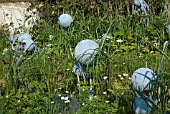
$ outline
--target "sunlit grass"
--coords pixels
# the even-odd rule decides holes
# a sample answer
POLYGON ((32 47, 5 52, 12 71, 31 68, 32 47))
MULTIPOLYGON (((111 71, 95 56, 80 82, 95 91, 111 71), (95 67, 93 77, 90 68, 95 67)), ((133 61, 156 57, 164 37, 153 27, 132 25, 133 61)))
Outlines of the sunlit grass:
MULTIPOLYGON (((142 22, 141 23, 134 19, 133 16, 125 17, 121 15, 113 18, 102 15, 105 15, 99 13, 97 17, 91 14, 87 15, 79 11, 78 11, 70 28, 66 30, 62 28, 60 28, 56 18, 50 18, 41 22, 32 30, 30 32, 36 44, 42 50, 30 60, 24 61, 19 67, 19 74, 18 76, 15 70, 15 62, 12 57, 13 53, 10 49, 8 42, 3 30, 1 32, 2 44, 0 47, 1 60, 4 59, 12 63, 8 65, 4 65, 1 61, 0 64, 0 85, 0 89, 3 95, 0 100, 4 102, 6 108, 0 107, 2 112, 10 113, 52 113, 51 103, 51 96, 67 93, 76 97, 80 102, 84 103, 83 108, 78 111, 80 114, 85 112, 94 114, 95 113, 117 113, 121 114, 126 113, 133 114, 132 105, 132 100, 130 78, 133 72, 137 69, 146 66, 146 60, 148 64, 148 67, 157 72, 158 66, 162 56, 161 50, 163 49, 163 43, 168 39, 165 30, 164 23, 159 16, 155 16, 155 18, 150 17, 150 26, 146 28, 142 22), (96 65, 87 69, 87 78, 91 72, 94 78, 94 82, 95 90, 94 94, 96 98, 90 102, 88 98, 90 86, 88 82, 81 82, 81 88, 84 90, 82 94, 78 94, 77 80, 72 71, 73 66, 76 61, 71 55, 70 48, 74 51, 74 49, 78 42, 85 39, 90 39, 96 41, 102 38, 103 34, 105 34, 109 25, 112 21, 113 23, 108 35, 111 38, 106 41, 103 49, 99 51, 96 61, 96 65), (8 48, 8 51, 2 55, 4 48, 8 48), (123 42, 117 42, 117 40, 123 40, 123 42), (107 76, 107 80, 103 78, 107 76)), ((159 74, 161 78, 159 78, 158 85, 162 87, 163 93, 162 91, 163 97, 158 105, 159 111, 161 113, 170 109, 170 107, 167 100, 169 95, 165 86, 169 89, 169 79, 167 74, 170 70, 170 61, 165 57, 162 67, 161 72, 167 72, 164 74, 159 74)), ((168 46, 167 56, 170 56, 169 47, 168 46)), ((98 45, 101 45, 100 41, 98 45)), ((157 91, 156 89, 153 93, 157 91)))

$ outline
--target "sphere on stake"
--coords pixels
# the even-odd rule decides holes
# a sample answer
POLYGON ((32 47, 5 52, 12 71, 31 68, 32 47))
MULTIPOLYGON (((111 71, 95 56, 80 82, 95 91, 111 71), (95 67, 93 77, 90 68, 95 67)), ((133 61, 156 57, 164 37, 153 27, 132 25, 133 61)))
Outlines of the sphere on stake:
POLYGON ((15 50, 15 44, 16 46, 15 41, 17 40, 17 36, 15 35, 11 35, 8 37, 8 41, 9 40, 12 47, 12 50, 15 50))
POLYGON ((59 16, 58 21, 59 25, 62 27, 69 27, 73 21, 72 17, 68 14, 63 14, 59 16))
POLYGON ((152 88, 155 86, 153 85, 155 84, 151 83, 152 80, 152 82, 156 79, 156 76, 154 76, 154 71, 148 68, 140 68, 136 70, 133 74, 131 80, 132 85, 134 88, 135 89, 141 92, 145 91, 149 91, 153 89, 152 88))
POLYGON ((35 44, 33 40, 31 39, 32 37, 27 33, 21 33, 18 38, 19 45, 21 48, 22 49, 25 51, 31 51, 35 48, 35 44))
POLYGON ((20 43, 21 42, 25 39, 31 39, 32 37, 27 33, 21 33, 18 38, 18 42, 20 43))
POLYGON ((134 0, 134 3, 136 7, 136 10, 140 13, 144 12, 145 14, 146 12, 147 11, 149 10, 149 6, 147 4, 144 0, 134 0))
POLYGON ((86 68, 81 65, 80 63, 75 63, 73 67, 73 71, 75 75, 79 76, 83 76, 85 74, 86 68))
POLYGON ((152 104, 150 101, 152 101, 147 95, 146 98, 147 104, 145 101, 142 97, 138 95, 137 98, 136 97, 133 103, 133 109, 135 113, 136 114, 149 114, 150 113, 152 109, 151 110, 152 104))
POLYGON ((149 12, 149 7, 145 1, 143 0, 134 0, 134 3, 136 7, 136 9, 139 13, 143 13, 144 11, 144 16, 146 19, 146 26, 149 26, 149 18, 147 12, 148 10, 149 12))
POLYGON ((23 50, 26 51, 31 51, 35 48, 35 44, 33 40, 31 39, 23 39, 25 40, 21 41, 21 45, 23 50))
POLYGON ((78 61, 82 64, 86 65, 91 64, 94 60, 96 54, 98 50, 99 46, 95 41, 87 39, 86 39, 84 40, 83 40, 77 44, 77 46, 75 48, 75 57, 77 60, 78 61))

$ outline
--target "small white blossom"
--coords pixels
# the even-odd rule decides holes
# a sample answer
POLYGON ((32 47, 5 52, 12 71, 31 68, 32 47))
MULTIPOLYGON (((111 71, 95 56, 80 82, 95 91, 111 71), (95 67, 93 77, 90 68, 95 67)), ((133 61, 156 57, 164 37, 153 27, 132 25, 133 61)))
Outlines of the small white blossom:
POLYGON ((64 100, 68 100, 70 98, 68 96, 64 98, 64 100))
POLYGON ((91 96, 89 96, 89 100, 92 100, 94 98, 91 96))
POLYGON ((62 94, 57 95, 60 97, 61 95, 62 94))
POLYGON ((51 101, 51 104, 55 103, 53 102, 55 101, 51 101))
POLYGON ((152 53, 154 53, 154 51, 149 52, 152 53))
POLYGON ((106 76, 102 78, 105 80, 109 78, 106 76))
POLYGON ((125 78, 121 77, 120 80, 123 80, 125 78))
POLYGON ((49 35, 49 40, 51 40, 55 37, 53 35, 49 35))
POLYGON ((48 44, 45 46, 50 47, 52 46, 52 44, 48 44))
POLYGON ((123 76, 126 77, 129 75, 125 73, 124 74, 123 72, 123 76))
POLYGON ((20 103, 20 100, 17 100, 18 103, 20 103))
POLYGON ((68 100, 64 101, 64 103, 69 103, 70 101, 71 100, 68 100))
POLYGON ((33 11, 31 12, 37 12, 37 9, 35 8, 31 10, 33 11))
POLYGON ((107 100, 108 101, 104 101, 107 103, 111 102, 107 100))
POLYGON ((103 92, 104 95, 108 94, 106 93, 108 92, 103 92))
POLYGON ((103 34, 102 37, 106 37, 106 40, 112 39, 114 38, 110 35, 103 34))
POLYGON ((53 10, 51 14, 55 14, 55 10, 54 12, 53 10))
POLYGON ((139 58, 142 58, 143 56, 143 54, 141 52, 139 55, 139 58))
POLYGON ((102 39, 98 39, 95 41, 99 42, 102 42, 102 39))
POLYGON ((68 71, 71 69, 68 69, 70 68, 66 69, 68 71))
POLYGON ((61 100, 65 100, 65 96, 64 98, 62 95, 61 100))
POLYGON ((159 44, 158 43, 154 43, 153 46, 157 47, 159 44))
POLYGON ((2 55, 5 55, 7 53, 8 49, 9 48, 4 48, 2 55))
POLYGON ((116 49, 116 52, 120 51, 118 50, 120 49, 116 49))
POLYGON ((69 93, 67 90, 66 93, 69 93))
POLYGON ((124 41, 120 39, 115 41, 118 43, 122 43, 124 41))
POLYGON ((96 94, 94 97, 95 98, 97 98, 96 94))
POLYGON ((129 77, 129 80, 131 80, 131 77, 129 77))
POLYGON ((122 77, 122 75, 118 75, 118 77, 122 77))

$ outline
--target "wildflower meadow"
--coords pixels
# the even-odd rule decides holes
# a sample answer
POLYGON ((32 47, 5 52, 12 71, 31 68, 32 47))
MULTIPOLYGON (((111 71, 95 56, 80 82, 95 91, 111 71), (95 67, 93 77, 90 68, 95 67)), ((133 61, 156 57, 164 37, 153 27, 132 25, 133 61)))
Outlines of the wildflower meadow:
POLYGON ((0 114, 170 114, 170 41, 170 2, 166 0, 92 0, 30 0, 26 1, 18 0, 0 0, 0 13, 3 12, 3 16, 1 16, 0 37, 1 41, 0 50, 0 114), (22 5, 14 6, 9 7, 9 3, 17 3, 25 4, 21 2, 27 2, 31 5, 27 8, 22 8, 21 16, 12 12, 22 5), (8 11, 1 4, 6 5, 13 10, 8 11))

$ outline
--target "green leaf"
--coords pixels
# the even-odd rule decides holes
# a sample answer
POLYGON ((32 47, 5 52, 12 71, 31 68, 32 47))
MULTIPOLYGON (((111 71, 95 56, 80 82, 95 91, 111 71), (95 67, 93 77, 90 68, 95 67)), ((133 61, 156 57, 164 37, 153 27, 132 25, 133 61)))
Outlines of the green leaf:
POLYGON ((16 97, 20 99, 22 96, 21 90, 19 89, 16 94, 16 97))
POLYGON ((124 36, 124 33, 120 31, 118 31, 114 33, 114 37, 123 36, 124 36))

